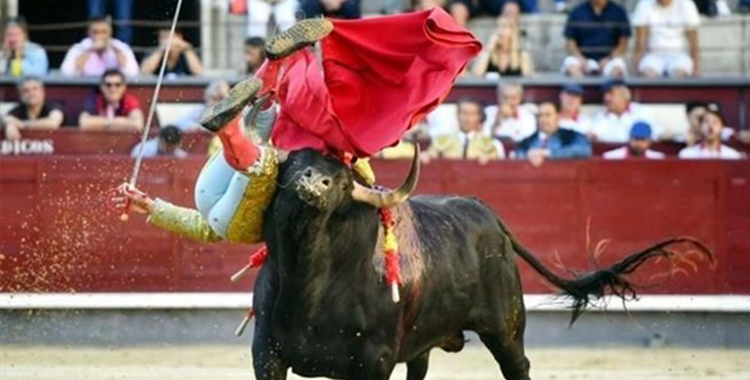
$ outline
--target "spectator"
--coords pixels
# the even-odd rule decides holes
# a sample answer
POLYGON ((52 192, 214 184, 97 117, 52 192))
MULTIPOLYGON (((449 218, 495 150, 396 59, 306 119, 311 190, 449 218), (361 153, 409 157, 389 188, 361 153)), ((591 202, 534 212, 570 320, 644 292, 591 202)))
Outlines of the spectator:
POLYGON ((573 130, 580 133, 587 135, 591 132, 592 121, 590 117, 582 113, 581 109, 583 101, 583 87, 576 83, 571 83, 564 85, 559 96, 561 110, 560 111, 560 127, 573 130))
POLYGON ((533 65, 531 57, 529 53, 521 49, 520 44, 520 33, 518 24, 502 17, 498 19, 498 26, 475 63, 473 69, 473 74, 479 77, 488 76, 500 77, 507 76, 528 76, 533 74, 533 65))
POLYGON ((663 153, 655 151, 649 149, 653 142, 651 126, 648 123, 639 121, 634 124, 630 132, 630 139, 627 146, 608 151, 602 154, 604 159, 618 159, 635 158, 658 159, 663 159, 665 155, 663 153))
POLYGON ((88 11, 90 19, 98 18, 102 18, 106 16, 107 5, 113 8, 113 15, 115 20, 118 24, 117 29, 117 38, 127 44, 131 44, 133 41, 133 28, 130 24, 133 12, 133 0, 88 0, 88 11))
POLYGON ((636 28, 636 45, 634 57, 634 64, 639 74, 650 77, 669 76, 697 76, 700 72, 700 61, 698 37, 698 27, 700 23, 700 18, 694 2, 690 0, 640 0, 637 6, 633 18, 633 24, 636 28))
POLYGON ((702 117, 708 109, 708 104, 704 102, 690 102, 686 104, 686 110, 688 122, 688 129, 685 142, 689 147, 699 142, 702 138, 701 125, 700 127, 702 117))
POLYGON ((187 153, 180 148, 182 137, 180 129, 175 126, 169 125, 160 129, 158 137, 150 139, 143 143, 139 143, 132 149, 131 154, 132 157, 136 157, 140 154, 140 150, 143 149, 143 158, 150 158, 160 156, 169 156, 182 159, 187 157, 187 153), (142 144, 144 148, 140 148, 142 144))
POLYGON ((183 132, 206 131, 198 122, 205 110, 210 107, 220 102, 228 96, 230 89, 229 84, 224 80, 213 80, 206 88, 204 92, 204 105, 192 111, 174 123, 175 126, 183 132))
POLYGON ((247 5, 248 21, 247 36, 265 38, 268 30, 268 22, 273 14, 275 24, 279 30, 283 31, 292 26, 296 22, 295 14, 299 5, 297 0, 248 0, 247 5))
POLYGON ((326 17, 345 19, 357 19, 361 18, 361 11, 359 5, 359 1, 355 0, 301 0, 300 7, 300 11, 303 12, 305 18, 326 17))
MULTIPOLYGON (((520 21, 521 11, 519 3, 512 1, 507 1, 503 6, 500 18, 511 21, 520 28, 520 21)), ((525 36, 525 32, 521 29, 521 36, 525 36)))
POLYGON ((0 115, 0 131, 5 139, 12 141, 16 141, 21 139, 22 137, 18 128, 9 128, 3 115, 0 115))
POLYGON ((523 96, 523 87, 517 83, 506 83, 498 86, 498 92, 499 104, 495 112, 494 119, 489 122, 489 133, 497 138, 509 138, 515 141, 519 141, 533 134, 536 129, 536 121, 534 115, 525 108, 521 107, 523 96))
POLYGON ((412 0, 412 9, 415 11, 420 11, 430 9, 434 7, 438 7, 442 8, 446 6, 448 0, 412 0))
POLYGON ((129 131, 141 131, 144 126, 144 116, 138 98, 127 92, 127 87, 124 76, 120 71, 112 69, 105 72, 102 77, 98 93, 93 94, 87 101, 84 109, 79 118, 79 125, 82 130, 129 131))
POLYGON ((559 109, 556 103, 549 101, 545 101, 539 104, 538 123, 539 129, 532 135, 526 138, 519 143, 515 151, 515 159, 528 159, 531 164, 538 167, 547 159, 559 159, 586 158, 592 156, 592 148, 590 143, 584 135, 569 129, 560 128, 559 121, 559 109))
POLYGON ((62 74, 68 76, 100 76, 106 71, 112 69, 119 69, 126 77, 136 77, 139 72, 138 64, 132 51, 128 45, 121 41, 112 38, 112 26, 110 20, 106 18, 95 18, 90 21, 88 31, 88 37, 71 47, 65 57, 61 66, 62 74))
MULTIPOLYGON (((610 81, 604 85, 604 101, 606 109, 594 117, 591 132, 589 138, 594 141, 598 141, 608 143, 626 143, 629 139, 629 132, 636 121, 645 121, 654 126, 650 119, 641 105, 631 101, 632 97, 630 90, 622 81, 610 81)), ((659 135, 654 131, 654 137, 659 135)))
MULTIPOLYGON (((182 31, 176 29, 173 38, 169 53, 165 70, 165 75, 172 76, 199 75, 203 72, 203 67, 199 57, 193 49, 193 46, 185 40, 182 31)), ((158 33, 159 46, 144 58, 141 65, 141 72, 144 74, 158 74, 167 45, 169 38, 170 29, 161 29, 158 33)))
POLYGON ((722 144, 721 135, 724 124, 723 118, 718 112, 711 110, 707 110, 701 118, 701 125, 702 139, 700 143, 683 149, 679 152, 679 158, 686 159, 741 159, 742 155, 737 151, 727 146, 722 144))
MULTIPOLYGON (((487 15, 496 17, 500 15, 506 2, 510 2, 513 0, 453 0, 449 6, 450 13, 461 26, 466 26, 470 19, 480 15, 487 15)), ((524 13, 535 13, 537 10, 537 4, 536 0, 521 0, 517 2, 524 13)))
POLYGON ((628 46, 628 40, 631 35, 629 19, 626 10, 618 4, 609 0, 590 0, 580 4, 573 9, 568 18, 564 31, 566 45, 569 55, 564 59, 561 70, 565 74, 578 77, 585 75, 603 75, 609 77, 623 77, 627 71, 624 57, 628 46))
POLYGON ((246 39, 244 44, 245 48, 245 66, 241 72, 247 75, 252 75, 259 69, 266 59, 265 46, 265 39, 258 37, 250 37, 246 39))
POLYGON ((0 52, 0 76, 4 75, 8 75, 16 77, 27 76, 42 76, 47 74, 48 70, 48 58, 46 52, 43 47, 28 40, 28 34, 25 22, 21 19, 12 19, 6 25, 4 36, 3 48, 0 52))
POLYGON ((477 101, 469 99, 464 99, 458 102, 458 117, 459 131, 453 134, 439 136, 432 142, 426 156, 426 160, 434 158, 459 159, 466 159, 477 160, 483 164, 495 159, 504 159, 505 153, 502 143, 482 133, 482 126, 485 119, 485 115, 482 105, 477 101))
POLYGON ((4 119, 5 121, 6 134, 13 136, 20 137, 20 131, 28 129, 49 130, 59 129, 64 121, 64 115, 60 108, 46 102, 44 86, 41 80, 35 77, 26 77, 18 83, 18 90, 20 97, 20 103, 9 111, 4 119))
MULTIPOLYGON (((692 146, 699 142, 702 138, 701 125, 701 118, 709 109, 720 114, 719 107, 716 103, 696 102, 690 102, 686 104, 686 109, 689 125, 687 135, 684 141, 688 146, 692 146)), ((721 141, 729 141, 734 136, 735 131, 732 127, 724 126, 722 130, 721 137, 721 141)))

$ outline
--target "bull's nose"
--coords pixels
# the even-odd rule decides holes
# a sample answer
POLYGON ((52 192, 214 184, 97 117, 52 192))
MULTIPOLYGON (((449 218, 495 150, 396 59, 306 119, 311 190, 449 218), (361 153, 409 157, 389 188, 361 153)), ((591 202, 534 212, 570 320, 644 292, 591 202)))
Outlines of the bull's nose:
POLYGON ((313 190, 318 192, 327 190, 332 184, 332 180, 330 177, 323 175, 319 173, 315 170, 311 168, 308 168, 303 172, 304 180, 308 186, 313 190))

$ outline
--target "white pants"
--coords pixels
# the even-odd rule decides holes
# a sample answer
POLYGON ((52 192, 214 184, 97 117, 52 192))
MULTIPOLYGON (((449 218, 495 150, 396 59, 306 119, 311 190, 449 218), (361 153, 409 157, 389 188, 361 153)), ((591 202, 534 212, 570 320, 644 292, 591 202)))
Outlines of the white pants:
POLYGON ((560 70, 562 74, 566 74, 570 69, 576 67, 580 68, 583 73, 588 74, 592 74, 601 72, 602 75, 606 77, 612 77, 614 72, 619 71, 621 72, 623 76, 627 74, 627 67, 624 59, 620 57, 612 59, 607 63, 603 69, 600 66, 598 62, 592 59, 588 59, 586 62, 586 67, 581 67, 581 63, 579 59, 573 56, 567 56, 563 61, 560 70))
POLYGON ((198 178, 195 189, 195 202, 198 210, 212 228, 214 232, 226 239, 229 225, 236 211, 243 199, 249 183, 249 177, 233 169, 225 160, 223 151, 220 150, 211 157, 202 170, 198 178))
POLYGON ((298 8, 298 0, 280 0, 274 3, 268 0, 248 0, 248 28, 247 33, 248 37, 261 37, 265 38, 267 33, 267 24, 272 14, 273 14, 276 25, 282 31, 287 29, 295 23, 295 14, 298 8))
POLYGON ((694 66, 692 58, 686 52, 650 52, 643 57, 639 63, 638 68, 639 73, 643 73, 647 71, 653 71, 660 75, 674 76, 681 71, 688 75, 692 75, 694 70, 694 66))

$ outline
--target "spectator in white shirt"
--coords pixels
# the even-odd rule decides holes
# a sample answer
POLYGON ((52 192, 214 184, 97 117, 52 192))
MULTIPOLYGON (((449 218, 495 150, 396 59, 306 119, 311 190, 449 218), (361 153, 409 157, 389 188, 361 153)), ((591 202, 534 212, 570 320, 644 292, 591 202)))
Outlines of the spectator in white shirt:
POLYGON ((634 66, 640 74, 650 77, 656 77, 665 75, 682 77, 698 75, 700 70, 700 60, 698 38, 698 27, 700 23, 700 17, 695 4, 692 0, 640 0, 633 16, 632 23, 636 29, 636 44, 634 58, 634 66))
POLYGON ((523 99, 523 87, 517 83, 502 83, 498 87, 498 93, 499 103, 497 107, 488 107, 488 114, 492 115, 488 118, 487 125, 489 134, 497 138, 509 138, 515 141, 520 141, 533 134, 536 130, 536 119, 533 114, 521 106, 523 99))
POLYGON ((707 110, 705 114, 701 117, 701 130, 703 139, 700 143, 683 149, 679 153, 679 158, 686 159, 741 159, 742 155, 737 151, 727 146, 722 144, 721 137, 722 130, 724 126, 723 118, 718 112, 711 110, 707 110))
POLYGON ((576 83, 570 83, 565 85, 559 95, 560 105, 560 119, 559 124, 561 128, 570 129, 588 136, 591 131, 592 121, 589 116, 582 114, 581 109, 583 101, 583 87, 576 83))
POLYGON ((112 37, 112 26, 109 18, 100 17, 91 19, 88 30, 88 37, 73 46, 68 50, 61 66, 61 73, 66 76, 93 76, 100 77, 106 70, 117 69, 127 77, 136 77, 139 73, 139 67, 132 50, 127 44, 112 37))
POLYGON ((293 25, 296 21, 295 14, 297 12, 299 5, 297 0, 248 0, 247 4, 248 20, 247 37, 258 37, 265 38, 267 33, 269 20, 273 17, 275 26, 282 32, 293 25))
POLYGON ((649 149, 653 142, 652 135, 652 128, 647 122, 638 121, 632 127, 630 133, 630 139, 627 146, 608 151, 603 154, 603 159, 629 159, 633 158, 658 159, 663 159, 665 155, 663 153, 649 149))
POLYGON ((645 121, 649 123, 654 130, 653 136, 658 137, 658 130, 650 120, 641 106, 631 101, 632 96, 628 87, 622 81, 611 81, 606 84, 604 89, 605 93, 604 98, 606 109, 595 116, 592 125, 591 133, 589 135, 590 140, 595 141, 609 143, 626 143, 629 139, 629 133, 634 123, 638 121, 645 121))

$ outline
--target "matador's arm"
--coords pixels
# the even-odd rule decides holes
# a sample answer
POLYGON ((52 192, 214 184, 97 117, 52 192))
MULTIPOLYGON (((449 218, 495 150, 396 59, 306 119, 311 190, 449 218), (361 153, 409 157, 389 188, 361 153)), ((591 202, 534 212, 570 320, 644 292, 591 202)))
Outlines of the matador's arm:
POLYGON ((202 242, 216 242, 224 239, 212 230, 209 224, 197 210, 176 206, 160 199, 153 199, 134 187, 125 183, 112 191, 110 201, 119 210, 131 210, 148 215, 147 221, 151 224, 168 231, 202 242))
POLYGON ((182 235, 201 242, 216 242, 224 239, 214 232, 203 216, 197 210, 177 206, 157 198, 153 204, 153 208, 148 217, 147 221, 151 224, 165 230, 182 235))

